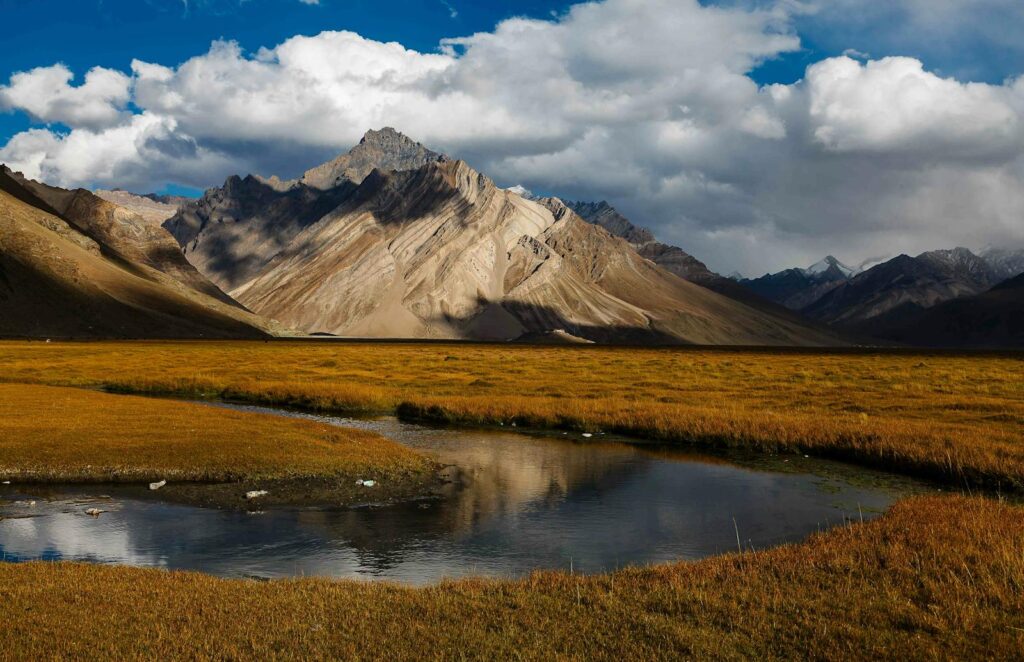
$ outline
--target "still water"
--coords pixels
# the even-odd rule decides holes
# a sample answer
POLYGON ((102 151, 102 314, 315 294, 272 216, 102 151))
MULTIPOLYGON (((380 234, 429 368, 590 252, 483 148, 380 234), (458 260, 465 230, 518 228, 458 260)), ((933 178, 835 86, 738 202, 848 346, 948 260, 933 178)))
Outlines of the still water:
POLYGON ((420 584, 467 575, 517 576, 535 569, 563 569, 591 573, 635 565, 702 557, 743 548, 760 548, 799 540, 818 530, 876 516, 901 495, 928 489, 922 485, 874 472, 798 457, 756 468, 681 452, 574 435, 536 436, 507 432, 440 429, 404 423, 393 418, 354 420, 279 412, 377 432, 435 456, 440 462, 456 466, 462 480, 445 488, 442 498, 386 506, 328 509, 290 509, 251 514, 183 506, 134 497, 123 489, 93 486, 55 489, 0 486, 0 556, 9 561, 44 558, 197 570, 224 576, 265 578, 308 575, 392 580, 420 584), (97 519, 84 514, 92 506, 107 511, 97 519))

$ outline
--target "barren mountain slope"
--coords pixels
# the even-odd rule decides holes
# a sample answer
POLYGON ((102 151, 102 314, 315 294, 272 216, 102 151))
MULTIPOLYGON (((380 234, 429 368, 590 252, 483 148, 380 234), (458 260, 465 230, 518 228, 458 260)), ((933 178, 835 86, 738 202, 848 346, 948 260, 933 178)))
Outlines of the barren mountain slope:
POLYGON ((882 316, 875 328, 876 334, 894 341, 941 347, 1024 348, 1024 275, 1020 275, 981 294, 947 301, 925 310, 918 309, 901 315, 882 316))
POLYGON ((250 280, 261 272, 275 255, 288 246, 297 234, 335 208, 352 194, 356 186, 348 181, 326 192, 301 184, 280 187, 267 180, 251 176, 244 178, 229 177, 222 188, 208 190, 201 199, 180 208, 176 215, 163 224, 177 241, 189 262, 223 290, 229 291, 250 280))
POLYGON ((134 212, 149 224, 158 226, 176 214, 179 207, 192 201, 190 199, 170 196, 137 195, 123 190, 102 190, 95 190, 94 194, 102 199, 134 212))
POLYGON ((588 339, 740 344, 832 344, 836 339, 798 324, 763 313, 682 280, 640 257, 627 243, 586 222, 554 200, 546 206, 501 189, 462 162, 441 159, 409 172, 372 172, 338 209, 299 232, 258 276, 230 292, 253 310, 302 329, 357 336, 513 339, 523 335, 559 329, 588 339))
POLYGON ((254 326, 255 316, 206 297, 207 306, 196 303, 199 295, 155 269, 106 257, 98 244, 62 220, 7 193, 14 181, 0 175, 0 229, 0 336, 181 338, 186 337, 261 337, 266 335, 254 326))
POLYGON ((20 174, 4 169, 7 175, 25 189, 44 202, 47 208, 94 240, 107 252, 134 264, 145 265, 162 272, 190 288, 229 305, 238 306, 235 302, 199 272, 183 255, 175 239, 163 228, 148 222, 136 213, 103 199, 84 189, 68 190, 50 186, 25 178, 20 174))
POLYGON ((633 223, 606 201, 596 203, 586 202, 569 202, 565 204, 585 220, 605 228, 612 235, 626 240, 640 255, 679 277, 772 315, 784 317, 795 323, 809 323, 798 315, 781 305, 758 294, 739 283, 712 271, 702 262, 679 247, 658 242, 650 231, 633 223))

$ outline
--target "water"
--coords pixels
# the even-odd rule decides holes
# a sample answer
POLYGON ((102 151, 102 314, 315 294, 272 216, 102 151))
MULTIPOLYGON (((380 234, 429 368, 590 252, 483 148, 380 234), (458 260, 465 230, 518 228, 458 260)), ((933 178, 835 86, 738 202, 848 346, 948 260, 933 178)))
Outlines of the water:
POLYGON ((926 487, 873 472, 797 457, 758 469, 682 452, 569 435, 535 436, 507 432, 436 429, 403 423, 391 418, 368 421, 315 417, 339 425, 376 431, 459 467, 465 484, 447 486, 444 498, 389 506, 336 509, 290 509, 251 514, 174 505, 137 497, 123 488, 90 486, 49 489, 6 486, 0 488, 0 555, 8 560, 59 559, 195 570, 231 577, 325 576, 391 580, 419 584, 468 575, 517 576, 535 569, 569 569, 589 573, 636 565, 706 557, 742 547, 759 549, 797 540, 829 527, 876 516, 900 496, 926 487), (96 519, 84 513, 91 506, 106 511, 96 519))

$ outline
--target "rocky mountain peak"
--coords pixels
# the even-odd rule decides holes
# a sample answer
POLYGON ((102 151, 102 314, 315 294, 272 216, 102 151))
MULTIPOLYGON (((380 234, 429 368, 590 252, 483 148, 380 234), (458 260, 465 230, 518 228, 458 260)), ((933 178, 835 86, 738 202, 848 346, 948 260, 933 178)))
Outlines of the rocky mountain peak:
POLYGON ((845 265, 832 255, 829 255, 804 271, 811 276, 826 276, 836 278, 849 278, 856 274, 856 270, 845 265))
POLYGON ((429 163, 447 161, 448 157, 443 154, 433 151, 392 128, 386 127, 379 130, 371 130, 366 133, 357 145, 347 153, 306 172, 299 183, 315 189, 327 190, 335 187, 347 180, 359 185, 375 168, 383 172, 413 170, 429 163))

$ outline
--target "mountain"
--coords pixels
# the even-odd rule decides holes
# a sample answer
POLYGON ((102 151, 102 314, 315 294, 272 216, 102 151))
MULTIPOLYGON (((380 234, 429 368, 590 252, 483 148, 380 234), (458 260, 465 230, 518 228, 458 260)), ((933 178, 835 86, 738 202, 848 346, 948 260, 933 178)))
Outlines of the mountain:
POLYGON ((150 194, 138 195, 118 189, 114 190, 101 190, 93 191, 97 197, 130 211, 136 214, 148 223, 158 226, 176 214, 179 207, 192 201, 188 198, 150 194))
POLYGON ((817 276, 834 274, 839 275, 847 279, 853 277, 858 271, 845 265, 832 255, 829 256, 809 267, 804 271, 809 274, 817 276))
POLYGON ((803 310, 849 279, 855 272, 831 255, 806 269, 794 268, 752 279, 742 279, 740 283, 762 297, 780 304, 791 310, 798 311, 803 310))
POLYGON ((206 278, 183 256, 177 243, 169 233, 159 225, 154 225, 128 209, 107 201, 84 189, 68 190, 50 186, 31 180, 8 170, 7 175, 46 204, 49 210, 97 242, 108 251, 129 262, 151 267, 201 293, 218 299, 226 304, 239 307, 235 302, 206 278))
POLYGON ((649 230, 636 226, 613 207, 605 201, 597 202, 580 202, 566 201, 566 205, 582 218, 591 223, 601 226, 614 236, 619 237, 638 248, 655 242, 655 237, 649 230))
POLYGON ((1007 280, 1024 273, 1024 248, 1013 249, 989 247, 982 252, 981 256, 988 264, 998 279, 1007 280))
POLYGON ((586 221, 558 199, 531 200, 499 187, 465 163, 432 151, 390 129, 368 133, 355 149, 291 182, 253 177, 229 178, 222 189, 213 189, 166 223, 195 266, 250 309, 302 330, 347 336, 500 339, 561 337, 597 341, 796 345, 835 344, 836 337, 786 317, 768 314, 693 284, 640 256, 629 243, 586 221))
MULTIPOLYGON (((202 292, 171 274, 193 272, 193 268, 179 268, 172 256, 162 256, 159 248, 168 246, 144 232, 138 245, 131 242, 131 232, 149 225, 85 191, 68 191, 42 186, 0 166, 0 337, 142 338, 265 338, 272 326, 243 309, 202 292)), ((206 282, 197 274, 184 279, 191 282, 206 282)))
POLYGON ((702 262, 679 247, 658 242, 649 230, 635 225, 608 203, 602 202, 567 202, 566 204, 584 220, 602 227, 614 235, 629 242, 640 255, 679 277, 767 313, 803 323, 807 322, 778 304, 763 297, 731 278, 724 277, 711 270, 702 262))
POLYGON ((830 324, 839 325, 871 333, 871 320, 879 316, 899 309, 902 316, 914 308, 927 308, 955 298, 975 295, 987 290, 999 281, 987 262, 963 247, 950 250, 932 251, 913 257, 902 255, 874 267, 844 282, 810 305, 802 309, 803 313, 830 324))
POLYGON ((1002 283, 983 293, 948 301, 924 310, 919 309, 899 316, 882 317, 875 331, 878 336, 905 343, 942 347, 1003 348, 1011 347, 1024 348, 1024 273, 1002 283))
POLYGON ((432 151, 391 128, 385 128, 379 131, 369 131, 355 148, 333 160, 306 172, 298 183, 315 189, 326 190, 333 188, 346 181, 359 183, 375 169, 387 172, 394 170, 412 170, 431 162, 445 161, 446 156, 432 151))

